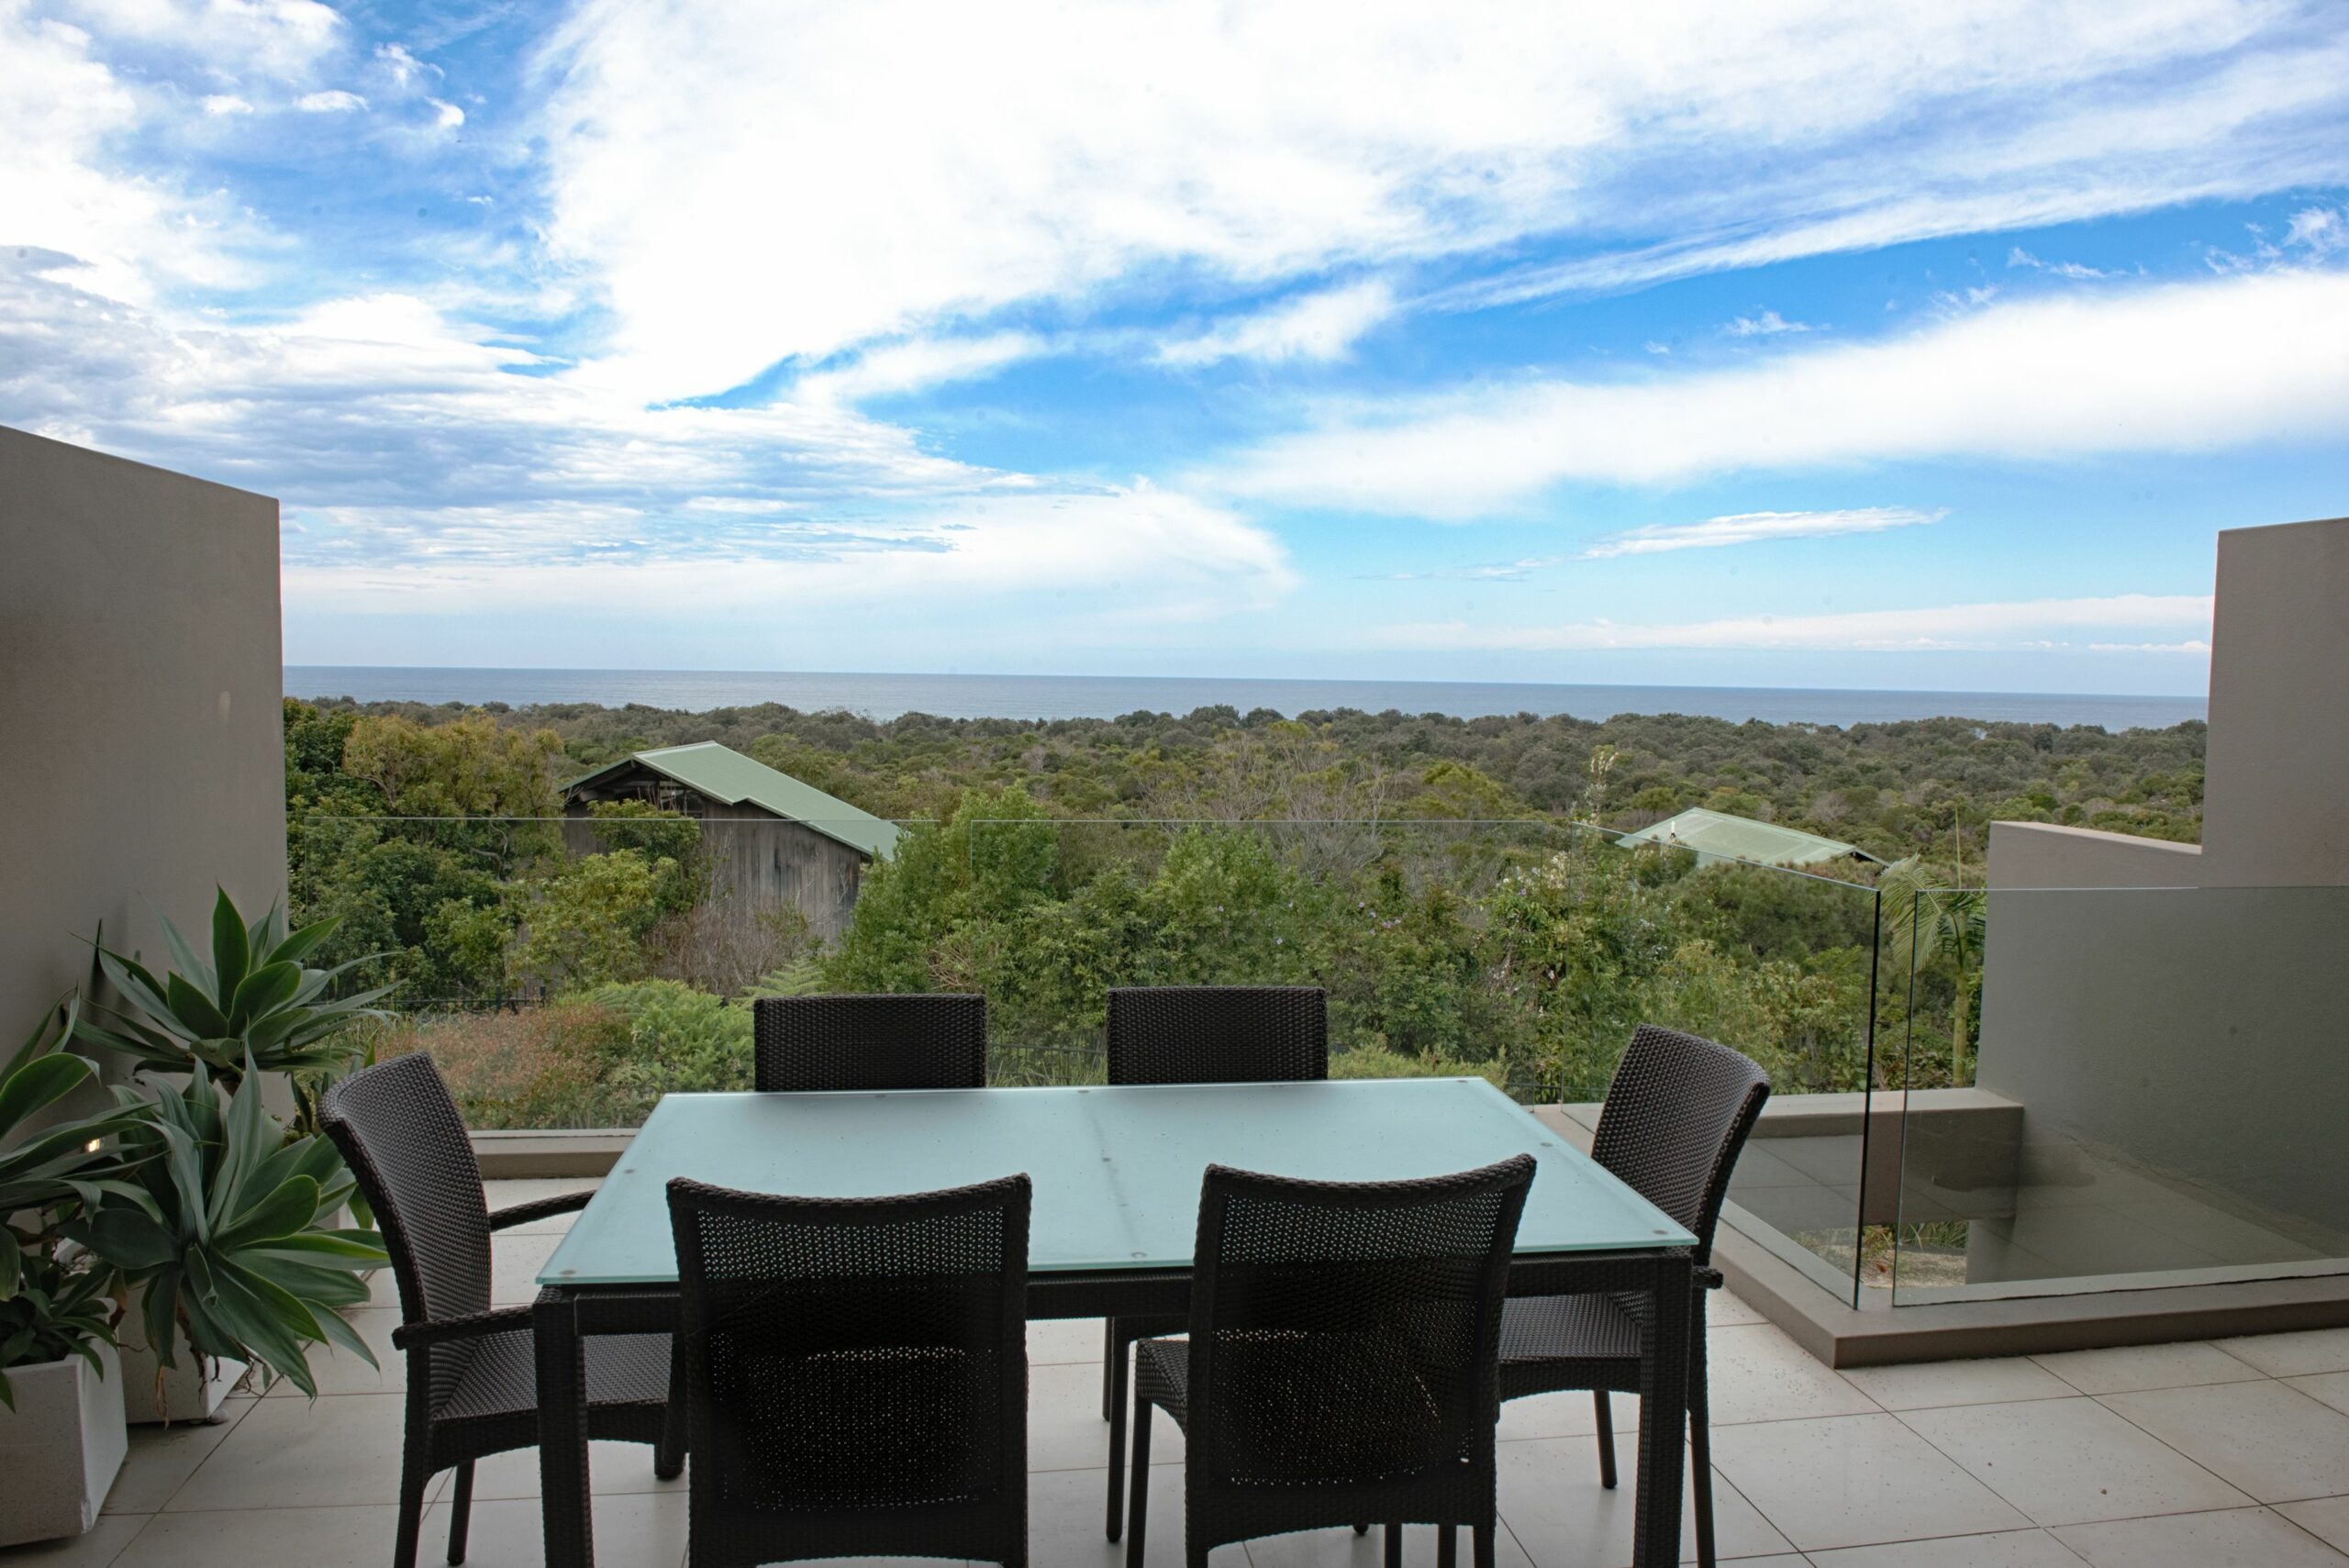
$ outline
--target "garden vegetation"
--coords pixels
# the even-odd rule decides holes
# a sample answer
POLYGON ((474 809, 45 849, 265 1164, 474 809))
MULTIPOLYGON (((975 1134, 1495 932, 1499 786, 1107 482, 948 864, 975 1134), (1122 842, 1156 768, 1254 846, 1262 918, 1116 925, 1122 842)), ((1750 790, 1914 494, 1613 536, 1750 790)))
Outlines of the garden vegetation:
POLYGON ((287 798, 296 921, 340 917, 326 962, 364 958, 351 984, 390 986, 400 1012, 376 1050, 432 1049, 484 1126, 618 1125, 636 1121, 664 1089, 747 1086, 751 997, 766 991, 952 989, 987 995, 998 1081, 1065 1082, 1097 1077, 1105 990, 1123 984, 1300 983, 1330 989, 1335 1073, 1483 1073, 1526 1097, 1597 1098, 1632 1024, 1651 1020, 1708 1032, 1755 1055, 1787 1091, 1965 1082, 1980 958, 1979 905, 1942 897, 1914 921, 1878 907, 1879 864, 1846 860, 1810 875, 1619 847, 1613 836, 1696 805, 1835 837, 1899 868, 1888 901, 1917 914, 1920 891, 1977 887, 1991 820, 2055 821, 2188 841, 2199 836, 2203 726, 2121 732, 1941 719, 1841 728, 1646 715, 1608 720, 1202 710, 1041 723, 807 714, 774 706, 698 713, 568 705, 519 710, 288 702, 287 798), (562 783, 637 750, 714 739, 909 828, 891 862, 869 868, 847 933, 818 944, 793 910, 747 910, 718 879, 705 836, 728 829, 633 805, 600 806, 584 839, 559 823, 562 783))

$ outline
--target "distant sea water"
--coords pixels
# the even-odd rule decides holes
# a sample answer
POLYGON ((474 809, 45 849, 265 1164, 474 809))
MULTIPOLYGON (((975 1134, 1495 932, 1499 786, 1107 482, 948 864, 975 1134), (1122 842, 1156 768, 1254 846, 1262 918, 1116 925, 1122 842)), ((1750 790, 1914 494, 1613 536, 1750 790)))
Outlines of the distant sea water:
POLYGON ((1341 708, 1475 717, 1527 713, 1601 720, 1621 714, 1686 714, 1727 719, 1838 726, 1947 716, 1988 721, 2157 728, 2207 717, 2206 701, 2195 697, 2069 694, 1224 678, 288 665, 284 675, 286 695, 374 702, 640 705, 692 711, 774 702, 805 711, 843 709, 880 720, 916 711, 945 717, 1108 718, 1140 710, 1182 715, 1202 706, 1228 705, 1243 714, 1264 707, 1286 715, 1341 708))

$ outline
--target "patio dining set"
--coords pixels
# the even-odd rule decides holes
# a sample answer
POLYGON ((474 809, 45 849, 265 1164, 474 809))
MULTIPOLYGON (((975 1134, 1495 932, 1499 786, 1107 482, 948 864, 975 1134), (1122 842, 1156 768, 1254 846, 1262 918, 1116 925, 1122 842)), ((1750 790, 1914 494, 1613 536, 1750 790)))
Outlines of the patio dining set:
POLYGON ((1496 1427, 1502 1400, 1569 1389, 1595 1396, 1601 1485, 1617 1485, 1610 1393, 1640 1396, 1633 1554, 1642 1565, 1678 1562, 1684 1462, 1693 1468, 1698 1561, 1713 1563, 1704 1328, 1711 1240, 1732 1166, 1770 1089, 1758 1067, 1720 1043, 1643 1025, 1626 1046, 1587 1155, 1480 1078, 1330 1081, 1323 993, 1309 987, 1149 987, 1108 992, 1106 1085, 988 1088, 985 999, 974 995, 826 995, 758 1001, 753 1092, 664 1096, 599 1188, 490 1212, 462 1117, 428 1055, 399 1056, 360 1071, 329 1092, 322 1116, 380 1223, 399 1284, 407 1408, 394 1568, 414 1568, 430 1482, 453 1468, 448 1562, 463 1562, 475 1462, 535 1446, 549 1568, 593 1564, 589 1441, 645 1442, 662 1477, 688 1472, 688 1562, 700 1568, 855 1555, 1027 1562, 1028 1323, 1040 1318, 1105 1319, 1106 1534, 1142 1568, 1153 1421, 1184 1433, 1184 1555, 1199 1568, 1214 1547, 1308 1529, 1382 1529, 1386 1568, 1400 1568, 1405 1525, 1435 1526, 1440 1568, 1453 1568, 1464 1528, 1477 1568, 1496 1562, 1496 1427), (576 1210, 528 1307, 491 1307, 492 1232, 576 1210))

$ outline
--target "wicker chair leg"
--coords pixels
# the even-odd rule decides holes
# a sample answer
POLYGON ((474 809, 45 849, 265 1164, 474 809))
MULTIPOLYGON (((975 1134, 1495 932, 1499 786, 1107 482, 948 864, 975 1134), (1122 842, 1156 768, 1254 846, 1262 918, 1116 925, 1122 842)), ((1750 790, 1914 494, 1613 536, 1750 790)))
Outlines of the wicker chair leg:
POLYGON ((1448 1524, 1437 1526, 1438 1551, 1438 1568, 1457 1568, 1457 1527, 1448 1524))
POLYGON ((1610 1397, 1608 1390, 1594 1390, 1595 1415, 1602 1488, 1612 1489, 1618 1486, 1618 1472, 1610 1397))
POLYGON ((673 1481, 683 1473, 686 1442, 686 1402, 682 1351, 673 1347, 669 1394, 661 1439, 655 1450, 654 1472, 657 1479, 673 1481))
POLYGON ((1130 1495, 1126 1523, 1128 1568, 1143 1568, 1149 1476, 1152 1406, 1146 1401, 1137 1401, 1133 1410, 1130 1495))
POLYGON ((468 1461, 458 1465, 453 1497, 447 1561, 454 1568, 465 1562, 474 1469, 473 1462, 468 1461))
POLYGON ((399 1495, 399 1501, 393 1568, 416 1568, 425 1495, 431 1474, 424 1466, 420 1456, 411 1452, 404 1456, 399 1495))
MULTIPOLYGON (((1699 1568, 1716 1568, 1713 1483, 1709 1453, 1709 1409, 1705 1338, 1701 1316, 1696 1324, 1692 1341, 1691 1372, 1688 1394, 1691 1449, 1690 1460, 1697 1558, 1699 1568)), ((1702 1313, 1703 1304, 1700 1294, 1696 1311, 1702 1313)))
POLYGON ((1390 1521, 1385 1525, 1384 1540, 1384 1568, 1402 1568, 1402 1545, 1403 1530, 1400 1522, 1390 1521))
POLYGON ((1474 1568, 1495 1568, 1497 1551, 1497 1525, 1477 1526, 1473 1532, 1474 1568))
POLYGON ((1116 1370, 1122 1359, 1123 1350, 1119 1337, 1117 1318, 1112 1318, 1104 1319, 1102 1417, 1105 1421, 1113 1420, 1121 1403, 1118 1396, 1114 1380, 1116 1370))

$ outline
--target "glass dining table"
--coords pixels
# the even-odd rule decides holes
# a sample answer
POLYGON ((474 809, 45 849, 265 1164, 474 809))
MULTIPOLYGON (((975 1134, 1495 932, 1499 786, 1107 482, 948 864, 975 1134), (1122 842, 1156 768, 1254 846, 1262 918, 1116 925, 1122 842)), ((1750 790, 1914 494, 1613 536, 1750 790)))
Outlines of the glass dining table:
POLYGON ((1538 1162, 1516 1240, 1511 1295, 1631 1292, 1647 1296, 1633 1556, 1642 1566, 1678 1562, 1695 1238, 1481 1077, 1227 1084, 674 1095, 663 1097, 540 1273, 535 1308, 546 1562, 550 1568, 590 1568, 593 1553, 584 1377, 584 1340, 598 1334, 669 1331, 674 1325, 677 1273, 664 1188, 676 1175, 743 1190, 811 1196, 863 1196, 933 1190, 1025 1172, 1033 1183, 1028 1301, 1030 1319, 1185 1314, 1201 1181, 1208 1163, 1325 1181, 1393 1180, 1457 1172, 1524 1152, 1538 1162))

